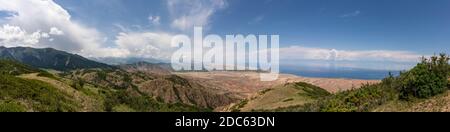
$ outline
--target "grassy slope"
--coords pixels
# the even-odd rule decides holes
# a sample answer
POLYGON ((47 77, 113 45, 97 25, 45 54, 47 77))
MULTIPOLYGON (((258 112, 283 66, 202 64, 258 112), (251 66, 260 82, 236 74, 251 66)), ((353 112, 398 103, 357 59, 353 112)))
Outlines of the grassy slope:
POLYGON ((57 77, 52 75, 53 74, 31 73, 33 74, 27 74, 19 76, 22 78, 41 81, 49 84, 53 86, 59 90, 59 91, 64 93, 68 95, 77 102, 81 105, 81 107, 80 111, 88 112, 89 111, 103 111, 103 106, 102 97, 98 94, 95 93, 96 89, 89 89, 89 85, 77 90, 67 84, 69 85, 71 81, 70 80, 66 80, 58 78, 57 77))
POLYGON ((318 98, 328 96, 331 94, 324 89, 305 83, 292 83, 272 88, 274 89, 269 89, 262 91, 256 96, 250 99, 251 100, 246 100, 235 106, 234 111, 238 111, 237 108, 241 111, 256 111, 271 110, 276 109, 282 107, 294 106, 301 105, 315 101, 318 98))
POLYGON ((14 75, 18 75, 23 74, 36 72, 40 71, 38 69, 32 68, 26 65, 24 65, 18 62, 10 60, 6 60, 0 59, 0 74, 14 75))
POLYGON ((75 101, 71 99, 70 95, 67 94, 60 91, 53 86, 41 81, 21 78, 15 77, 20 74, 35 73, 47 73, 45 72, 14 61, 8 60, 0 60, 0 111, 9 111, 13 112, 24 111, 78 111, 80 104, 75 101))
POLYGON ((54 112, 61 111, 66 112, 75 111, 79 111, 80 105, 76 101, 72 100, 70 96, 60 91, 51 85, 48 84, 41 81, 25 79, 20 78, 9 75, 0 75, 0 102, 4 102, 0 104, 0 110, 9 111, 45 111, 54 112))

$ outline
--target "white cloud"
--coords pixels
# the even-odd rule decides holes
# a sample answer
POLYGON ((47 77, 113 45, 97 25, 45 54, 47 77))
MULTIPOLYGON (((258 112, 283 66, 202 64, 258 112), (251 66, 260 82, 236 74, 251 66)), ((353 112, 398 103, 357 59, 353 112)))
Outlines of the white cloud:
POLYGON ((64 35, 64 32, 55 27, 52 27, 50 30, 49 34, 54 35, 64 35))
POLYGON ((160 16, 149 16, 148 19, 151 24, 155 26, 160 25, 160 18, 161 20, 160 16))
POLYGON ((116 36, 115 44, 116 42, 118 48, 125 50, 130 52, 123 57, 132 57, 151 58, 165 60, 169 60, 174 50, 170 45, 172 37, 172 35, 170 34, 165 33, 143 32, 129 32, 125 33, 120 33, 118 34, 120 35, 116 36))
POLYGON ((42 33, 41 31, 37 31, 32 33, 29 33, 23 29, 17 26, 11 26, 8 24, 1 26, 0 29, 0 45, 7 46, 7 47, 18 46, 26 46, 31 47, 29 46, 34 46, 39 43, 40 39, 43 38, 47 38, 50 36, 46 33, 42 33))
POLYGON ((202 26, 207 27, 210 23, 210 19, 213 14, 219 10, 224 8, 228 5, 227 4, 226 0, 167 0, 167 4, 168 8, 170 14, 173 19, 171 26, 174 28, 184 31, 192 29, 195 26, 202 26))
POLYGON ((361 11, 357 10, 355 11, 350 13, 344 14, 338 17, 344 18, 353 17, 359 16, 361 13, 361 11))
MULTIPOLYGON (((107 39, 105 36, 96 29, 88 27, 79 22, 72 20, 71 15, 62 7, 52 0, 0 0, 0 11, 15 12, 3 21, 10 26, 1 33, 9 35, 2 35, 0 45, 6 46, 50 47, 82 55, 88 57, 139 57, 163 59, 170 58, 173 49, 170 48, 170 41, 172 35, 168 33, 127 30, 117 35, 113 45, 108 47, 104 45, 107 39), (7 32, 5 30, 14 30, 7 32), (32 31, 31 33, 26 31, 32 31)), ((225 0, 167 0, 167 7, 169 11, 171 20, 171 27, 183 31, 191 29, 195 26, 208 26, 212 15, 219 10, 225 8, 227 4, 225 0)), ((150 16, 147 18, 152 25, 159 25, 161 20, 161 16, 150 16)))
POLYGON ((280 60, 282 64, 289 65, 317 67, 321 67, 336 68, 340 67, 353 68, 357 68, 377 70, 406 70, 414 66, 419 61, 422 56, 428 56, 426 55, 421 55, 413 52, 405 51, 381 50, 340 50, 332 49, 316 48, 296 46, 292 46, 290 47, 280 48, 280 60))
POLYGON ((85 26, 80 23, 71 20, 71 15, 59 5, 52 0, 0 0, 0 11, 15 12, 16 14, 8 18, 5 23, 19 27, 24 31, 34 31, 38 32, 42 31, 49 32, 50 35, 55 35, 49 39, 38 41, 38 33, 33 33, 34 35, 33 39, 29 39, 25 41, 24 45, 35 47, 50 47, 75 53, 87 56, 103 56, 101 55, 116 56, 121 55, 123 51, 119 52, 121 50, 105 47, 103 46, 104 36, 94 28, 90 28, 85 26), (116 52, 110 52, 115 50, 116 52))
POLYGON ((297 46, 293 46, 289 47, 280 49, 280 55, 282 60, 324 60, 347 61, 381 61, 404 62, 417 62, 422 55, 417 54, 412 52, 404 51, 400 51, 378 50, 363 50, 357 51, 329 49, 317 48, 313 48, 297 46))

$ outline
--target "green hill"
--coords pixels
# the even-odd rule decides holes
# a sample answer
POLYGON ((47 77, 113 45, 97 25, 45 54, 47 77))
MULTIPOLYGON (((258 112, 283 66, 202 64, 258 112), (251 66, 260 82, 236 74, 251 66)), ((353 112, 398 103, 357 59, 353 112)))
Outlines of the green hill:
POLYGON ((128 85, 121 85, 107 82, 106 85, 85 82, 80 78, 67 78, 63 76, 32 68, 18 62, 9 60, 0 60, 0 112, 21 112, 25 111, 36 112, 80 112, 87 111, 100 112, 104 111, 119 112, 127 111, 128 112, 138 111, 147 112, 156 112, 163 111, 167 112, 184 111, 211 111, 210 109, 202 108, 195 105, 191 105, 180 103, 166 103, 148 95, 142 93, 134 87, 124 88, 128 85))
POLYGON ((232 111, 258 111, 271 110, 276 109, 280 107, 284 107, 302 105, 313 102, 319 98, 325 97, 331 95, 329 92, 319 87, 309 84, 301 82, 296 83, 291 83, 275 87, 275 88, 265 90, 260 92, 255 97, 243 101, 239 104, 235 105, 232 111))
POLYGON ((71 54, 66 52, 57 50, 50 48, 39 49, 35 48, 21 47, 16 47, 10 48, 0 47, 0 59, 5 59, 14 60, 37 68, 52 69, 61 71, 65 71, 78 69, 89 68, 114 68, 114 67, 101 63, 96 62, 75 54, 71 54))
POLYGON ((64 112, 77 111, 80 104, 75 102, 66 94, 58 90, 54 87, 46 83, 40 81, 34 80, 24 79, 16 77, 10 75, 0 74, 0 103, 0 111, 36 111, 55 112, 59 111, 64 112))

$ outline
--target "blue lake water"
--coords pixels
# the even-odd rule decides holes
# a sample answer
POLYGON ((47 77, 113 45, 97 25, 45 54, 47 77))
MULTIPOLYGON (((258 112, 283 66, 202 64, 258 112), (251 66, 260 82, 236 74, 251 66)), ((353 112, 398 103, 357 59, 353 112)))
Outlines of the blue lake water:
POLYGON ((376 70, 359 69, 349 68, 316 68, 308 67, 310 68, 292 67, 281 67, 281 73, 285 73, 290 74, 306 77, 310 77, 329 78, 340 78, 357 79, 361 79, 378 80, 382 79, 388 76, 390 71, 391 72, 395 75, 399 75, 399 71, 376 70))

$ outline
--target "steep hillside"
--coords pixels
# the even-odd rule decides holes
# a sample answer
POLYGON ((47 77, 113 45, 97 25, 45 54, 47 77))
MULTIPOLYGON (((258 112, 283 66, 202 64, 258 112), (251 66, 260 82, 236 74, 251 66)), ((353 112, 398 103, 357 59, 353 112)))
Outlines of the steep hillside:
POLYGON ((63 71, 78 69, 89 68, 112 68, 114 67, 101 63, 95 62, 78 55, 72 54, 62 51, 57 50, 50 48, 41 49, 22 47, 18 47, 10 48, 0 47, 0 59, 7 59, 14 60, 37 68, 52 69, 63 71))
MULTIPOLYGON (((62 76, 33 68, 14 61, 6 60, 0 60, 0 111, 5 112, 19 112, 23 111, 38 112, 87 112, 91 111, 96 112, 108 111, 117 112, 131 112, 135 111, 150 112, 156 112, 163 111, 167 112, 178 111, 210 111, 210 109, 200 108, 195 105, 190 105, 182 103, 166 103, 142 93, 133 85, 127 85, 127 83, 119 83, 126 78, 117 78, 116 82, 111 82, 103 80, 93 81, 102 83, 85 82, 83 79, 76 77, 71 78, 62 76)), ((106 75, 109 80, 113 76, 106 75)), ((128 73, 119 73, 125 75, 128 73)), ((150 79, 144 77, 140 76, 145 79, 150 79)))
POLYGON ((237 99, 229 96, 226 93, 219 90, 207 88, 175 75, 163 75, 155 76, 151 74, 138 71, 132 72, 128 72, 121 70, 111 70, 92 69, 88 70, 77 70, 65 75, 68 78, 75 79, 73 80, 79 79, 99 87, 109 87, 118 90, 123 90, 134 96, 147 96, 166 103, 173 104, 179 103, 206 108, 214 108, 232 103, 237 101, 237 99))
POLYGON ((20 74, 33 73, 33 72, 45 74, 46 72, 37 70, 33 68, 27 66, 14 61, 6 60, 0 60, 0 111, 18 112, 23 111, 78 111, 80 104, 72 99, 69 95, 60 91, 53 86, 41 81, 19 78, 15 76, 20 74))

